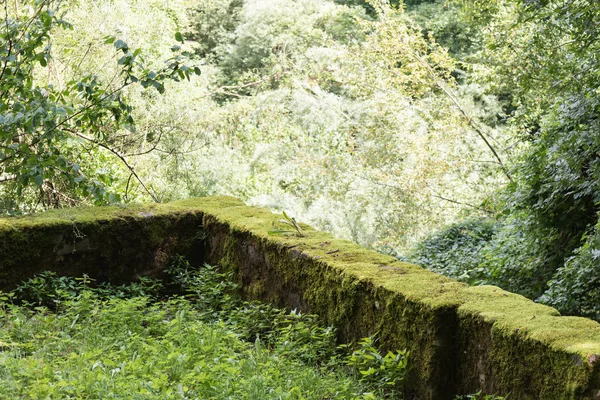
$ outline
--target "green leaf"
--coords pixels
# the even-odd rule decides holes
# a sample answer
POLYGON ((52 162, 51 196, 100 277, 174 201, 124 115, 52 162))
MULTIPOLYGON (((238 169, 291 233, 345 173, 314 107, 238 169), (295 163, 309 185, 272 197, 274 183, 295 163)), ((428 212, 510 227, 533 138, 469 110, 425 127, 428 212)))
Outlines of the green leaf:
POLYGON ((114 43, 114 47, 117 49, 125 50, 129 48, 128 47, 127 43, 120 39, 114 43))
POLYGON ((109 194, 108 199, 110 203, 116 203, 120 202, 120 196, 118 194, 110 193, 109 194))
POLYGON ((166 91, 165 90, 164 85, 161 83, 157 82, 153 82, 153 85, 161 95, 162 94, 166 91))
POLYGON ((39 187, 41 187, 43 184, 43 177, 40 173, 40 175, 35 175, 34 180, 35 184, 39 187))
POLYGON ((176 40, 181 43, 184 43, 184 39, 182 34, 180 33, 182 32, 176 32, 175 37, 176 40))

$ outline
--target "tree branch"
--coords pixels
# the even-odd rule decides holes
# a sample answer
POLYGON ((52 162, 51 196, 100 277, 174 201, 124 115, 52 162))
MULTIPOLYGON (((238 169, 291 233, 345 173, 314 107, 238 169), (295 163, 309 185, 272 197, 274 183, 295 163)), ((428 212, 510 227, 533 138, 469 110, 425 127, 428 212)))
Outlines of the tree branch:
POLYGON ((121 155, 118 151, 99 141, 95 139, 86 136, 71 129, 67 128, 60 128, 63 130, 75 136, 83 139, 100 147, 105 149, 120 159, 123 164, 128 168, 130 172, 136 179, 149 196, 151 197, 154 202, 158 203, 160 202, 154 193, 152 193, 139 176, 135 171, 133 166, 130 165, 123 155, 121 155))
POLYGON ((411 55, 420 63, 425 67, 435 83, 446 95, 461 113, 468 124, 484 142, 493 155, 495 157, 503 172, 510 182, 512 182, 512 178, 509 172, 498 153, 488 140, 485 133, 481 129, 464 109, 451 91, 440 81, 439 77, 431 67, 429 64, 413 51, 411 51, 411 55))
POLYGON ((477 210, 482 211, 490 215, 493 215, 493 212, 487 209, 471 204, 463 202, 462 202, 448 198, 442 196, 437 194, 432 190, 432 196, 439 199, 452 203, 459 205, 463 205, 477 210))
POLYGON ((133 174, 130 174, 127 181, 125 194, 124 197, 127 202, 128 199, 128 195, 130 184, 131 179, 133 176, 133 174))

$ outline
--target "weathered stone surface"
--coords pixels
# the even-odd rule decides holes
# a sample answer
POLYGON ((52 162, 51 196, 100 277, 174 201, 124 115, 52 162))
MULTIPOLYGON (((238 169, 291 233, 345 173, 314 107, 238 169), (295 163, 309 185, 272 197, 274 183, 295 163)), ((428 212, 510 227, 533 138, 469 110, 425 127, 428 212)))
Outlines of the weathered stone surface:
POLYGON ((0 288, 11 288, 36 273, 46 270, 56 271, 62 274, 80 275, 85 274, 100 280, 109 280, 120 283, 132 280, 141 275, 159 275, 168 262, 170 256, 176 253, 185 253, 199 260, 201 256, 201 240, 195 239, 202 216, 199 212, 164 205, 135 208, 108 207, 60 210, 19 218, 0 218, 0 288))

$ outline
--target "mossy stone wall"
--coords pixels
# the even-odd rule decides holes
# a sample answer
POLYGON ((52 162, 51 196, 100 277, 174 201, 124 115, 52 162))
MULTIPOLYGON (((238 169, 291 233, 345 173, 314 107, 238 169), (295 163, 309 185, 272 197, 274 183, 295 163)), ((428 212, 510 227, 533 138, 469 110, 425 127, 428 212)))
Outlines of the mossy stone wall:
POLYGON ((264 300, 285 307, 319 314, 324 322, 337 326, 341 340, 349 342, 377 332, 386 350, 409 348, 411 369, 406 382, 406 399, 452 399, 455 394, 468 394, 482 389, 485 393, 510 394, 510 399, 600 399, 600 324, 587 319, 559 316, 558 311, 494 287, 470 287, 433 273, 304 226, 306 237, 268 234, 274 229, 286 227, 278 222, 280 217, 264 209, 248 207, 234 198, 213 197, 135 208, 97 208, 57 211, 24 218, 0 219, 0 287, 11 287, 24 278, 46 269, 72 274, 86 273, 92 277, 121 282, 143 275, 159 275, 171 256, 182 253, 197 262, 209 262, 234 272, 246 298, 264 300))
POLYGON ((199 213, 163 205, 155 206, 123 208, 115 207, 58 210, 19 218, 0 218, 0 289, 11 288, 35 274, 45 270, 55 271, 61 274, 79 276, 86 274, 101 281, 124 283, 145 275, 159 276, 173 254, 187 254, 195 260, 202 259, 202 242, 197 235, 202 218, 199 213))

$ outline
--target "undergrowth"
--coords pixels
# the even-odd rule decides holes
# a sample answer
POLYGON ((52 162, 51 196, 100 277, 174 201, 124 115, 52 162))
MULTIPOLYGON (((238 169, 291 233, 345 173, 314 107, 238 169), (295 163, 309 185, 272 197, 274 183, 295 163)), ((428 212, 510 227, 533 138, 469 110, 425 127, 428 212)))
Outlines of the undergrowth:
POLYGON ((319 326, 316 316, 282 310, 260 303, 242 301, 229 277, 211 266, 193 267, 182 257, 174 261, 168 271, 169 279, 165 282, 153 279, 144 279, 130 285, 116 286, 97 284, 90 278, 60 277, 50 271, 33 277, 13 292, 0 294, 0 394, 5 399, 360 399, 401 398, 402 386, 407 367, 408 353, 403 351, 381 355, 373 338, 366 338, 355 345, 336 346, 334 328, 319 326))

